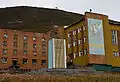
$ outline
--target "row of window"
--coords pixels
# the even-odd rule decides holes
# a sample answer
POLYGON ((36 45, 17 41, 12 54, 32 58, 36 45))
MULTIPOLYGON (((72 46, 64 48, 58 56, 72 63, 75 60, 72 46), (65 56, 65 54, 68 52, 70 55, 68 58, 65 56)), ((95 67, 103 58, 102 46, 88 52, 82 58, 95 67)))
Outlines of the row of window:
MULTIPOLYGON (((7 58, 3 57, 2 56, 1 61, 4 65, 5 64, 8 62, 7 58)), ((23 59, 22 62, 22 64, 28 64, 28 59, 23 59)), ((32 64, 37 64, 37 59, 32 59, 32 64)), ((45 65, 46 64, 46 60, 41 60, 41 65, 45 65)))
MULTIPOLYGON (((113 53, 114 58, 115 57, 120 57, 119 52, 115 51, 113 53)), ((83 56, 83 51, 79 51, 79 56, 83 56)), ((87 49, 84 50, 84 55, 87 55, 87 49)), ((77 53, 72 54, 74 55, 74 58, 76 58, 77 53)))
MULTIPOLYGON (((79 56, 83 56, 83 54, 84 53, 84 55, 87 55, 87 49, 85 49, 84 52, 82 51, 79 51, 79 56)), ((77 53, 72 54, 74 55, 74 59, 75 57, 76 59, 77 53)))
MULTIPOLYGON (((117 38, 118 34, 118 31, 116 30, 111 30, 112 34, 112 44, 118 44, 118 36, 117 38)), ((82 31, 82 28, 78 28, 78 33, 80 33, 82 31)), ((72 32, 74 36, 76 34, 76 30, 75 30, 72 32)), ((68 33, 68 38, 71 37, 71 33, 68 33)), ((85 30, 85 26, 83 29, 84 30, 85 30)))
MULTIPOLYGON (((3 41, 3 47, 7 46, 7 41, 3 41)), ((14 41, 13 44, 14 47, 17 47, 17 41, 14 41)), ((37 45, 34 41, 33 46, 34 49, 35 47, 36 49, 37 45)), ((24 47, 27 48, 27 42, 24 42, 24 47)), ((45 46, 45 41, 41 42, 43 43, 43 46, 45 46)))
MULTIPOLYGON (((18 35, 16 34, 15 33, 13 39, 16 40, 18 39, 18 35)), ((28 39, 28 36, 26 35, 24 35, 23 39, 26 40, 28 39)), ((8 38, 8 37, 7 33, 4 33, 4 38, 8 38)), ((34 41, 36 41, 36 35, 34 35, 32 39, 34 41)), ((43 38, 42 41, 45 41, 45 38, 43 38)))
POLYGON ((113 56, 116 57, 120 57, 119 52, 115 51, 113 51, 113 56))
MULTIPOLYGON (((36 55, 37 55, 37 47, 36 40, 36 36, 34 34, 33 41, 33 54, 36 55)), ((14 36, 14 40, 13 45, 15 49, 13 50, 13 54, 15 54, 16 56, 17 52, 17 48, 16 50, 17 46, 17 38, 18 40, 17 36, 18 37, 15 33, 14 36)), ((25 35, 24 38, 24 44, 23 42, 24 49, 24 53, 26 56, 27 53, 27 49, 26 51, 28 43, 26 42, 28 38, 29 37, 25 35)), ((42 46, 43 50, 47 49, 46 48, 46 42, 44 41, 46 41, 44 37, 42 39, 42 46)), ((3 41, 3 47, 7 46, 7 41, 3 41)), ((7 49, 3 49, 3 54, 7 54, 7 49)), ((6 38, 8 37, 6 32, 4 35, 6 38)), ((43 53, 45 56, 45 52, 44 50, 43 53)))
MULTIPOLYGON (((114 58, 115 57, 120 57, 120 56, 119 52, 115 51, 113 53, 114 58)), ((81 50, 79 53, 79 56, 82 56, 83 54, 83 52, 81 50)), ((84 50, 84 55, 87 55, 87 49, 84 50)), ((74 53, 74 58, 76 58, 77 53, 74 53)))
MULTIPOLYGON (((84 32, 86 29, 84 25, 83 27, 81 27, 73 31, 72 32, 73 35, 76 35, 77 31, 78 33, 82 32, 82 28, 84 32)), ((68 38, 71 37, 71 33, 68 33, 68 38)))
MULTIPOLYGON (((7 55, 7 49, 3 49, 3 55, 7 55)), ((16 55, 17 55, 18 50, 16 48, 14 51, 13 49, 13 54, 16 55)), ((25 49, 23 53, 25 54, 23 55, 26 55, 28 54, 28 51, 26 50, 25 49)), ((37 55, 37 51, 33 51, 33 54, 36 55, 37 55)), ((46 52, 44 51, 41 52, 43 53, 41 54, 46 55, 46 52)))
MULTIPOLYGON (((119 52, 115 51, 113 53, 114 58, 115 57, 120 57, 120 56, 119 52)), ((83 51, 79 51, 79 56, 82 56, 83 55, 83 51)), ((87 55, 87 49, 84 50, 84 55, 87 55)), ((74 58, 76 58, 77 53, 74 53, 74 58)))
MULTIPOLYGON (((77 41, 75 39, 73 42, 73 46, 76 46, 77 45, 77 41)), ((78 41, 78 45, 82 44, 82 39, 79 39, 78 41)), ((72 46, 71 42, 68 43, 68 48, 71 48, 72 46)), ((84 37, 84 43, 88 40, 86 39, 88 38, 84 37)))

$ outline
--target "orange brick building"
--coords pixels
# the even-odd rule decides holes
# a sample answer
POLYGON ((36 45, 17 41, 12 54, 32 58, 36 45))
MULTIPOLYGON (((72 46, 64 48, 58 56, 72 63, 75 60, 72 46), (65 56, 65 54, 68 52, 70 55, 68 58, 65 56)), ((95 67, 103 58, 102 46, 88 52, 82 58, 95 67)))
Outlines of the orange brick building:
POLYGON ((47 68, 47 62, 48 64, 47 60, 48 56, 47 58, 48 51, 47 53, 48 45, 48 39, 49 37, 47 33, 41 33, 27 32, 14 30, 6 29, 0 29, 0 34, 1 32, 0 39, 0 62, 1 60, 0 65, 0 69, 7 68, 8 68, 13 65, 16 66, 14 65, 19 65, 21 69, 32 69, 47 68))

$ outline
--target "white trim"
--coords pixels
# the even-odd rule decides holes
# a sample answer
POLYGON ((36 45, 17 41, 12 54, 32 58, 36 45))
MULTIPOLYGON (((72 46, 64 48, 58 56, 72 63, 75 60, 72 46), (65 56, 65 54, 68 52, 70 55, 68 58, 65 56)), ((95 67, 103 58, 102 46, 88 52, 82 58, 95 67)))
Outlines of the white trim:
POLYGON ((64 38, 64 60, 65 68, 67 68, 66 61, 66 40, 64 38))
POLYGON ((53 39, 53 68, 55 68, 55 44, 54 43, 55 39, 53 37, 52 41, 53 39))

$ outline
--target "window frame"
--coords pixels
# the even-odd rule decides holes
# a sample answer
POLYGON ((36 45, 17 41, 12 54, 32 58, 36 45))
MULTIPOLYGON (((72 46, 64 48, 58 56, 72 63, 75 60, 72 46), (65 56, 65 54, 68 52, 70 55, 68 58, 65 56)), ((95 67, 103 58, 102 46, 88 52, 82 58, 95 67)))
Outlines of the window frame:
POLYGON ((8 33, 4 33, 3 37, 4 35, 4 38, 8 38, 8 33))
POLYGON ((3 49, 3 53, 3 55, 7 55, 7 50, 8 49, 3 49), (6 53, 4 53, 5 52, 6 50, 6 53))
POLYGON ((17 49, 14 49, 13 51, 13 55, 18 55, 17 54, 17 49), (15 53, 16 50, 16 54, 15 53))
POLYGON ((3 47, 7 46, 7 41, 3 41, 3 47))
POLYGON ((116 30, 111 30, 112 32, 112 44, 118 44, 118 36, 117 38, 118 31, 116 30))
POLYGON ((41 60, 41 65, 46 65, 46 60, 41 60), (45 61, 45 63, 42 63, 42 61, 45 61))
POLYGON ((33 59, 32 60, 32 65, 36 65, 37 63, 37 59, 33 59), (33 63, 33 60, 35 60, 36 63, 33 63))
POLYGON ((26 51, 25 49, 23 53, 25 55, 29 54, 28 53, 27 49, 26 51), (27 54, 25 54, 25 53, 26 53, 27 54))
POLYGON ((22 59, 22 64, 27 64, 28 64, 28 60, 29 59, 22 59), (27 60, 27 62, 25 63, 24 60, 27 60))
POLYGON ((3 64, 7 64, 8 61, 6 57, 2 57, 1 60, 2 65, 3 64), (7 62, 4 62, 3 63, 2 59, 5 58, 5 60, 3 60, 7 62))
POLYGON ((25 34, 23 38, 25 42, 26 41, 28 40, 28 36, 26 35, 25 34), (26 36, 26 40, 25 38, 26 36))
POLYGON ((120 57, 119 52, 117 51, 113 51, 113 53, 112 53, 114 57, 120 57))
POLYGON ((83 55, 83 52, 81 51, 79 51, 79 57, 83 55))

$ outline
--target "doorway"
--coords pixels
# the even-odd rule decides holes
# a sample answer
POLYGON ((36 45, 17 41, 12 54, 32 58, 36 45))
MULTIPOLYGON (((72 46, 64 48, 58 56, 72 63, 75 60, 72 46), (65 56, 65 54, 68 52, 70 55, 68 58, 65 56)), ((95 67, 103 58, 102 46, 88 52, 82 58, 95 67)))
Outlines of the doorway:
POLYGON ((18 59, 12 59, 12 64, 13 68, 18 68, 18 59))
POLYGON ((18 62, 17 60, 12 60, 12 64, 13 66, 17 66, 18 62))

